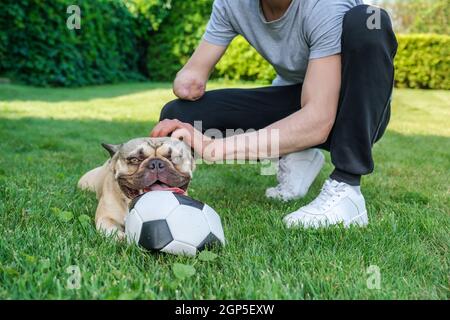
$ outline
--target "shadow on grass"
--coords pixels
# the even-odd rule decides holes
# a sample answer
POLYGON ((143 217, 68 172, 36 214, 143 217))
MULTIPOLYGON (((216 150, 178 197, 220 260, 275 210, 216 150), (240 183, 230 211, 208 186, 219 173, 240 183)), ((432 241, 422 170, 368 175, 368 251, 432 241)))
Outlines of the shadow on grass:
POLYGON ((99 149, 100 142, 120 143, 136 137, 146 136, 155 123, 146 121, 136 122, 119 121, 115 122, 98 120, 67 120, 29 117, 17 119, 10 119, 0 118, 0 134, 3 138, 0 142, 1 149, 10 153, 23 153, 41 151, 59 151, 76 152, 82 154, 91 150, 99 149))
MULTIPOLYGON (((105 155, 100 146, 100 142, 115 143, 120 143, 136 137, 147 136, 151 129, 156 123, 143 121, 117 121, 113 122, 100 120, 66 120, 28 117, 17 119, 8 119, 0 118, 0 147, 2 154, 3 162, 15 154, 25 154, 36 155, 46 153, 50 155, 54 152, 70 154, 73 159, 85 161, 92 159, 91 154, 105 155)), ((444 177, 449 176, 450 166, 450 141, 449 137, 426 135, 404 135, 390 130, 376 145, 374 151, 376 170, 383 170, 383 168, 406 168, 420 170, 420 166, 433 166, 436 172, 441 172, 444 177)), ((427 175, 422 173, 425 180, 427 175)))
POLYGON ((93 99, 112 98, 148 91, 162 89, 168 89, 172 87, 170 83, 143 82, 141 83, 127 83, 119 85, 104 85, 75 88, 43 88, 20 85, 8 84, 0 84, 0 101, 31 101, 54 102, 88 101, 93 99))
POLYGON ((0 118, 0 205, 2 233, 5 239, 2 253, 4 270, 13 270, 2 275, 1 296, 19 298, 90 299, 95 291, 99 298, 117 298, 121 292, 132 292, 147 300, 143 292, 153 292, 155 282, 165 287, 151 298, 302 298, 446 298, 448 279, 447 260, 448 216, 444 198, 447 194, 450 157, 450 138, 437 136, 403 135, 390 130, 374 149, 378 169, 367 185, 371 226, 363 230, 353 228, 344 232, 340 229, 298 231, 284 229, 280 217, 309 201, 319 192, 320 184, 316 183, 308 197, 297 202, 284 203, 266 200, 263 191, 274 178, 261 177, 254 166, 201 166, 194 177, 191 195, 213 206, 222 216, 228 244, 216 262, 198 269, 198 281, 185 282, 188 291, 177 292, 180 287, 171 289, 172 263, 188 261, 144 254, 135 248, 129 248, 106 241, 96 232, 92 221, 97 203, 94 194, 81 192, 76 189, 76 181, 85 171, 103 163, 109 156, 100 146, 100 142, 118 143, 134 137, 145 135, 154 123, 139 121, 66 120, 28 117, 17 119, 0 118), (76 295, 55 283, 67 266, 75 263, 90 276, 76 295), (383 290, 365 290, 366 267, 371 264, 381 266, 383 290), (51 208, 59 208, 76 214, 70 222, 57 222, 51 214, 51 208), (76 220, 84 213, 92 219, 87 228, 76 220), (44 260, 54 262, 49 269, 42 266, 44 260), (39 283, 38 291, 28 290, 33 283, 39 283), (106 279, 97 286, 97 279, 106 279))

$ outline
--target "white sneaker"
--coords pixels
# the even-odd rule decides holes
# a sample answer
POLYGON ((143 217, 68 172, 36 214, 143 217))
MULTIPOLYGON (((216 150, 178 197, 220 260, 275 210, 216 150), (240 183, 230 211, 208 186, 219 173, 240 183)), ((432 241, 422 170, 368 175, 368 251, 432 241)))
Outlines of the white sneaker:
POLYGON ((339 182, 329 179, 326 180, 318 197, 309 204, 292 213, 285 216, 283 220, 288 227, 302 226, 305 228, 315 228, 324 227, 341 223, 346 227, 355 224, 360 226, 364 226, 368 224, 368 217, 364 198, 358 187, 351 186, 343 182, 339 182))
POLYGON ((303 151, 289 154, 281 158, 279 162, 279 167, 277 177, 279 184, 275 187, 268 188, 266 191, 266 197, 286 201, 296 199, 306 195, 311 185, 317 176, 324 164, 325 158, 321 151, 317 149, 309 149, 303 151))

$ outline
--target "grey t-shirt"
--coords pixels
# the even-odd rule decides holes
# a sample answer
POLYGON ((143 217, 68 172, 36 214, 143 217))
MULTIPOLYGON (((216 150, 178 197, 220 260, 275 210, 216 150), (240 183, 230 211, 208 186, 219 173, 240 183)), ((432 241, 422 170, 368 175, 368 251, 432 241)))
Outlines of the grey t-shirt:
POLYGON ((315 59, 341 53, 341 36, 343 15, 351 8, 364 2, 360 0, 293 0, 284 15, 279 19, 269 22, 265 18, 259 0, 214 0, 212 13, 203 38, 208 42, 216 45, 227 46, 236 35, 241 34, 275 69, 278 75, 272 84, 277 85, 287 85, 303 82, 309 59, 315 59))

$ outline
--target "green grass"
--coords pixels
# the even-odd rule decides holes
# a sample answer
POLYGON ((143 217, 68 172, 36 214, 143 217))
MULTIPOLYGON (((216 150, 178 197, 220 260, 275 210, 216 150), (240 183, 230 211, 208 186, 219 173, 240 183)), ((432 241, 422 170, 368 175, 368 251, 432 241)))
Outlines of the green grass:
POLYGON ((286 230, 281 221, 282 216, 313 200, 332 168, 328 162, 306 198, 286 203, 268 200, 264 196, 265 189, 275 183, 275 177, 260 176, 258 165, 200 165, 192 183, 191 195, 211 205, 221 214, 228 245, 215 253, 220 257, 210 262, 162 254, 148 254, 137 247, 118 244, 97 234, 93 224, 96 202, 94 194, 80 192, 76 187, 77 180, 86 171, 104 162, 107 153, 100 147, 100 142, 118 143, 137 136, 145 136, 157 119, 160 108, 173 97, 169 84, 142 83, 72 89, 42 89, 0 84, 0 299, 105 299, 128 298, 151 299, 181 298, 330 299, 373 299, 449 299, 450 169, 450 91, 396 90, 391 123, 387 135, 375 146, 376 172, 364 179, 362 188, 368 205, 370 224, 366 229, 286 230), (175 263, 194 264, 197 271, 195 275, 184 280, 178 280, 171 269, 175 263), (372 265, 378 266, 381 273, 381 289, 368 289, 366 269, 372 265), (70 265, 79 266, 82 276, 81 287, 78 291, 68 288, 67 283, 70 274, 66 272, 70 265))

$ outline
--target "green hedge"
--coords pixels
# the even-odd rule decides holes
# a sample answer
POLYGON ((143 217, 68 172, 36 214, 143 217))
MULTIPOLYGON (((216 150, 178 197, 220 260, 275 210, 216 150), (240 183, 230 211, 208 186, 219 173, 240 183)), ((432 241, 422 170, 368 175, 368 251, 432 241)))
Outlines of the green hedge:
MULTIPOLYGON (((205 0, 189 1, 173 0, 170 13, 160 26, 159 30, 150 40, 147 63, 150 79, 160 81, 172 81, 177 73, 187 61, 197 46, 205 30, 212 8, 213 0, 205 0)), ((269 84, 275 75, 273 68, 241 37, 237 37, 232 43, 226 53, 217 66, 212 78, 223 78, 235 80, 256 80, 269 84)))
MULTIPOLYGON (((395 78, 396 87, 409 88, 440 89, 450 89, 450 36, 445 35, 425 34, 413 35, 398 35, 399 46, 395 62, 396 71, 395 78)), ((275 70, 241 37, 237 37, 231 44, 224 56, 217 66, 217 71, 220 76, 228 79, 237 80, 254 80, 269 84, 275 75, 275 70)))
POLYGON ((170 13, 160 26, 158 32, 151 37, 148 52, 147 65, 150 79, 160 81, 172 81, 178 71, 187 61, 199 42, 205 30, 207 22, 211 13, 213 0, 199 0, 193 1, 173 0, 170 13))
POLYGON ((137 40, 135 33, 136 26, 134 18, 123 1, 115 0, 76 1, 68 0, 54 0, 50 1, 34 0, 2 0, 2 7, 0 11, 0 73, 32 85, 44 86, 48 85, 57 86, 77 86, 91 84, 96 84, 143 78, 138 69, 139 56, 136 52, 137 40), (79 4, 81 11, 81 30, 69 30, 66 25, 66 21, 69 15, 65 12, 70 4, 79 4))
POLYGON ((398 35, 398 40, 399 44, 398 51, 395 62, 396 72, 396 87, 415 88, 438 89, 450 89, 450 36, 444 35, 423 34, 398 35))
POLYGON ((276 75, 275 71, 271 65, 252 47, 248 43, 242 36, 237 36, 232 42, 224 55, 216 67, 215 76, 232 80, 240 80, 257 81, 263 83, 271 83, 276 75))
MULTIPOLYGON (((172 81, 176 73, 189 58, 201 39, 212 8, 213 0, 184 1, 180 0, 80 0, 76 1, 68 0, 3 0, 0 12, 0 74, 32 85, 77 86, 148 78, 160 81, 172 81), (81 30, 70 30, 66 28, 67 6, 77 3, 81 9, 81 30)), ((442 89, 450 89, 449 67, 450 51, 450 36, 427 34, 423 35, 398 35, 399 46, 396 62, 396 85, 400 87, 442 89)), ((273 68, 241 37, 236 37, 215 69, 213 77, 270 83, 275 75, 273 68)))
MULTIPOLYGON (((163 22, 159 31, 151 40, 147 62, 148 70, 151 79, 161 81, 172 81, 176 73, 188 59, 201 39, 211 10, 212 0, 200 0, 194 3, 187 1, 174 1, 171 12, 167 19, 163 22)), ((399 47, 395 62, 396 70, 396 77, 395 82, 397 87, 440 89, 450 89, 450 41, 450 37, 446 35, 425 34, 419 35, 398 35, 399 47)), ((275 70, 247 42, 244 38, 239 36, 234 39, 226 53, 216 67, 213 77, 234 80, 240 80, 257 81, 263 83, 270 83, 275 76, 275 70)))

